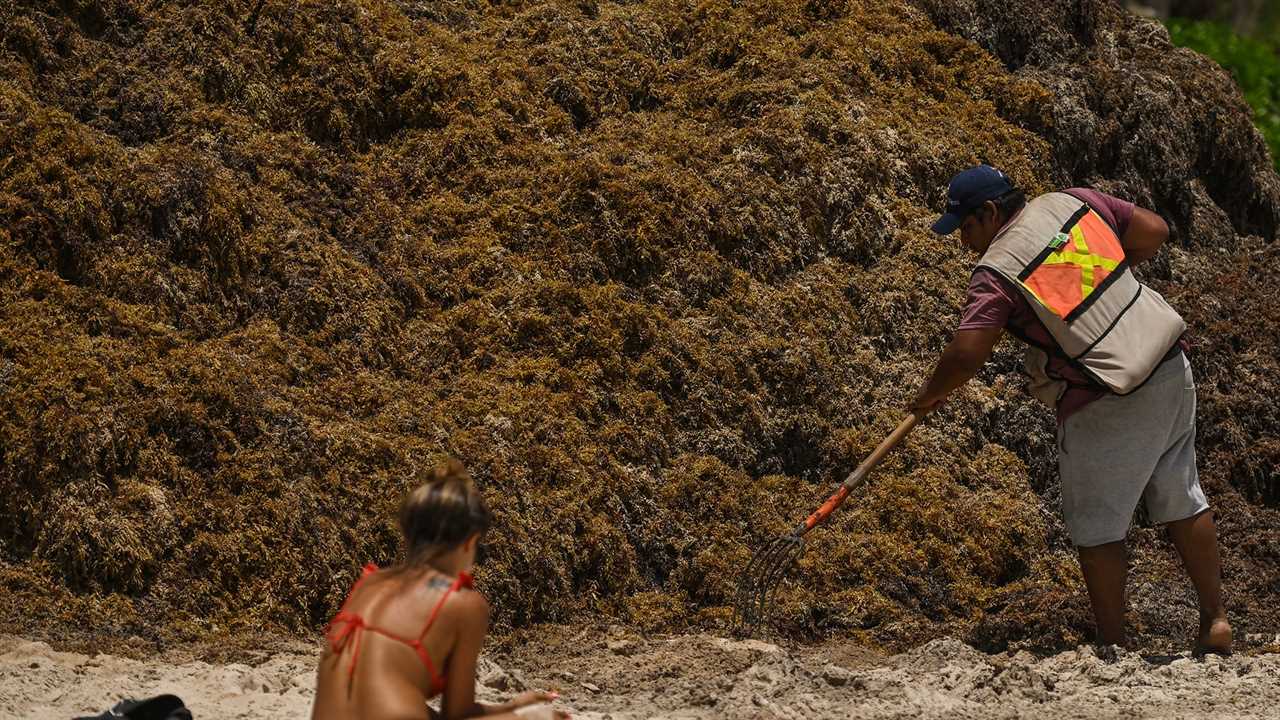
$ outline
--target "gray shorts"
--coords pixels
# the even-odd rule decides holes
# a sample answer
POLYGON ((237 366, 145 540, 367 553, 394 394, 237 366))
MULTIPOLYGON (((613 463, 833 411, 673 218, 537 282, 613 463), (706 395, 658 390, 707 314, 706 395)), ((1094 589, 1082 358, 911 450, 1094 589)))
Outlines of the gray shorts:
POLYGON ((1128 396, 1108 395, 1089 404, 1071 416, 1057 428, 1063 514, 1073 544, 1086 547, 1124 540, 1138 501, 1143 500, 1152 523, 1165 523, 1192 517, 1209 508, 1198 480, 1195 450, 1195 388, 1190 364, 1182 354, 1163 363, 1146 384, 1128 396))

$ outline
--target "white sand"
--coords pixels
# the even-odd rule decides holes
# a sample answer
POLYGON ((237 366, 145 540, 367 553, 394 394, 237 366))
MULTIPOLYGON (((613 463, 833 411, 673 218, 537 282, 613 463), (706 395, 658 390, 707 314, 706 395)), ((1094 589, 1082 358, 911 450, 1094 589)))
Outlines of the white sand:
MULTIPOLYGON (((1124 652, 1113 662, 1101 661, 1090 647, 1038 658, 1028 653, 988 656, 952 639, 937 640, 900 656, 881 657, 860 648, 838 645, 782 647, 759 641, 738 641, 702 635, 646 639, 620 634, 584 633, 546 645, 522 645, 510 653, 485 660, 481 672, 480 699, 493 701, 527 685, 559 689, 572 716, 588 720, 655 718, 1280 718, 1280 655, 1229 658, 1149 657, 1124 652)), ((259 665, 143 662, 119 657, 57 652, 44 643, 0 635, 0 718, 64 718, 101 712, 121 698, 173 692, 184 699, 196 718, 305 718, 310 711, 316 654, 300 644, 297 652, 278 652, 259 665)))

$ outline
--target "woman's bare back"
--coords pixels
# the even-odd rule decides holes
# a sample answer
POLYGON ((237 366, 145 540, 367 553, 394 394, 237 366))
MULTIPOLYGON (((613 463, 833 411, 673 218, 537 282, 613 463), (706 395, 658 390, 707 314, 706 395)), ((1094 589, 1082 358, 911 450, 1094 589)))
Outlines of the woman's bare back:
POLYGON ((354 589, 326 636, 326 649, 320 661, 312 720, 405 720, 430 717, 425 701, 442 692, 450 655, 458 637, 459 609, 468 604, 465 594, 475 594, 439 573, 431 570, 391 570, 369 573, 354 589))

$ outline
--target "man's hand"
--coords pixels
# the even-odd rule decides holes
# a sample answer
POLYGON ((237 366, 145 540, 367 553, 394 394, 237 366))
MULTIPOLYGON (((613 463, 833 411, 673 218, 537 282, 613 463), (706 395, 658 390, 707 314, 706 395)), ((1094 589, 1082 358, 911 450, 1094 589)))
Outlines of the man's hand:
POLYGON ((934 397, 925 395, 925 391, 928 387, 922 387, 920 391, 910 403, 909 409, 914 412, 918 412, 924 415, 930 414, 944 404, 946 400, 946 396, 940 397, 934 397))
POLYGON ((942 355, 930 379, 915 396, 909 408, 913 411, 931 412, 941 405, 950 393, 973 377, 990 356, 1004 329, 998 327, 963 330, 957 331, 942 355))

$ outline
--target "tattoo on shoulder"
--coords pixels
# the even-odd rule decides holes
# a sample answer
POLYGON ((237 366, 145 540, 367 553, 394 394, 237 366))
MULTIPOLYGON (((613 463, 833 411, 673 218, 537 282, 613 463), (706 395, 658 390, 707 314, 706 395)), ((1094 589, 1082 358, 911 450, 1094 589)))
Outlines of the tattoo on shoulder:
POLYGON ((428 582, 428 587, 434 589, 448 589, 452 584, 446 579, 438 576, 434 576, 428 582))

